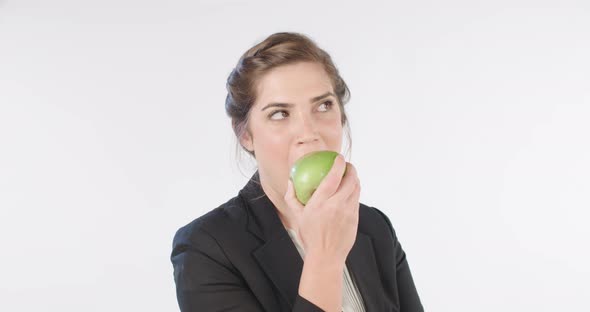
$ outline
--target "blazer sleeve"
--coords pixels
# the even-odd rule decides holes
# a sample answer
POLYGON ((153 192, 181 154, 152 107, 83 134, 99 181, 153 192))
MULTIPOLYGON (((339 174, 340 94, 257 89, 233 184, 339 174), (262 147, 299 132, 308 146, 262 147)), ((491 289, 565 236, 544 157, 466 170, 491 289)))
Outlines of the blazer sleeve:
MULTIPOLYGON (((171 256, 176 287, 176 293, 179 307, 182 312, 234 311, 247 312, 261 312, 265 311, 250 289, 245 281, 226 256, 223 250, 213 236, 199 228, 190 228, 184 227, 177 231, 173 240, 173 248, 171 256)), ((322 312, 324 311, 298 294, 292 312, 322 312)))
POLYGON ((407 259, 406 254, 402 248, 401 244, 398 239, 395 231, 388 217, 384 213, 377 209, 374 209, 382 215, 388 225, 393 238, 394 245, 393 246, 396 264, 396 270, 397 286, 400 303, 400 312, 423 312, 424 310, 415 286, 407 259))

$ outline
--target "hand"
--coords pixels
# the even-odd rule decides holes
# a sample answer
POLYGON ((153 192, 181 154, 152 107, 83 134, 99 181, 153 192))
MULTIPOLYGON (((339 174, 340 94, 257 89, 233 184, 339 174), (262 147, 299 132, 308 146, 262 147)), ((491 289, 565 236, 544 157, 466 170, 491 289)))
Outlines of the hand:
POLYGON ((301 239, 306 255, 313 254, 344 262, 355 241, 358 227, 360 189, 360 184, 356 170, 352 164, 346 162, 342 155, 338 155, 334 161, 333 165, 328 174, 324 178, 306 205, 304 206, 297 200, 292 182, 288 181, 287 191, 284 198, 295 220, 295 225, 301 239), (346 174, 343 175, 346 167, 346 174))

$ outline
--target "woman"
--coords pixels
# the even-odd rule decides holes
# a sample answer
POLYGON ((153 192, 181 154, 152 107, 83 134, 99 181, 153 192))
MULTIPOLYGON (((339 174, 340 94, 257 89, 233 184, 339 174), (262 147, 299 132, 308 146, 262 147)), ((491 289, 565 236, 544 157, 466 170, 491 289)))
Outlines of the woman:
POLYGON ((349 91, 328 54, 307 37, 296 33, 276 33, 250 49, 242 56, 227 80, 226 112, 231 117, 233 129, 240 144, 256 161, 258 169, 237 196, 178 230, 173 241, 172 261, 179 305, 182 311, 401 311, 406 312, 423 311, 405 255, 387 216, 377 209, 359 203, 360 183, 355 168, 339 154, 330 171, 304 207, 296 198, 289 178, 290 168, 298 158, 311 151, 330 150, 340 153, 343 127, 348 125, 343 105, 348 101, 349 91))

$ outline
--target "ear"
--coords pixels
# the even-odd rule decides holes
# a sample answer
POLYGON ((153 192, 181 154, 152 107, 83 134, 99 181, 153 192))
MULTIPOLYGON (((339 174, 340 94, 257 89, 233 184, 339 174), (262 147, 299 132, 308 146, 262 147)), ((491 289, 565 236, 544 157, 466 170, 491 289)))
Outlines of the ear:
POLYGON ((245 131, 241 138, 240 139, 240 144, 249 151, 252 152, 254 151, 253 143, 253 139, 249 132, 250 131, 245 131))

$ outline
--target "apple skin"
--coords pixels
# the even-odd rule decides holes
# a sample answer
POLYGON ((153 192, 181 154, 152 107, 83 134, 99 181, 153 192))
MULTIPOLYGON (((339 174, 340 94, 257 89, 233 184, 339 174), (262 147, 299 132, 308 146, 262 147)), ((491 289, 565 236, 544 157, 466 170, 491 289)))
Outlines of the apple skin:
MULTIPOLYGON (((306 205, 315 190, 317 189, 321 182, 331 169, 335 159, 338 155, 338 152, 325 150, 323 151, 316 151, 304 155, 295 162, 290 171, 290 178, 294 186, 297 199, 304 205, 306 205)), ((343 175, 346 173, 346 167, 343 175)))

